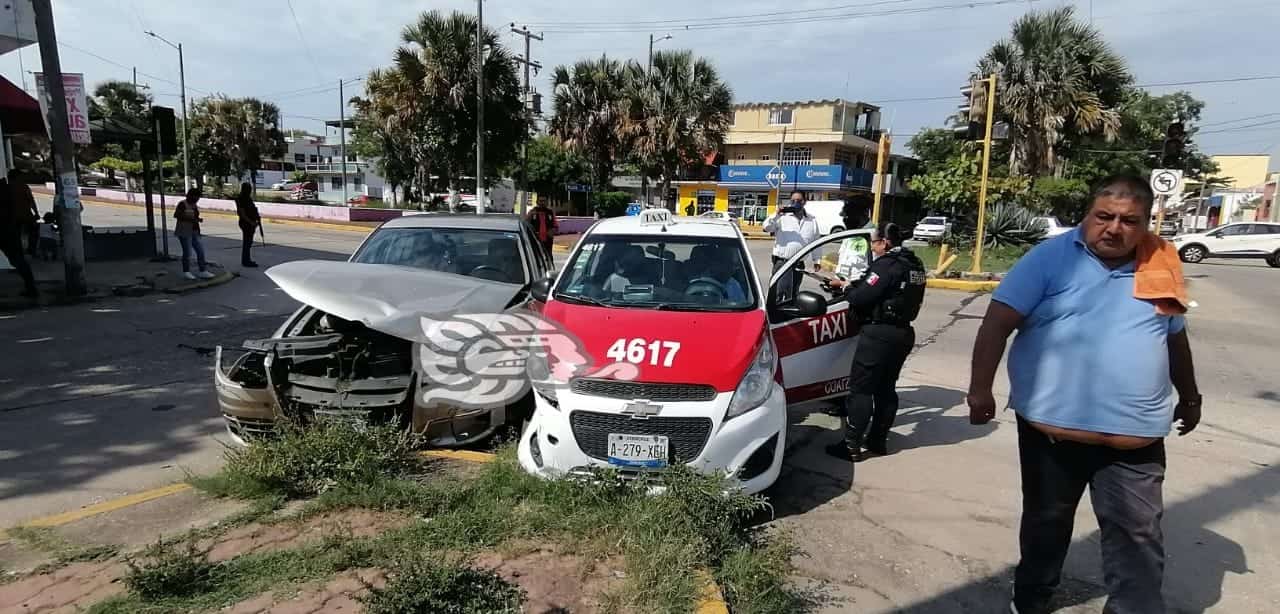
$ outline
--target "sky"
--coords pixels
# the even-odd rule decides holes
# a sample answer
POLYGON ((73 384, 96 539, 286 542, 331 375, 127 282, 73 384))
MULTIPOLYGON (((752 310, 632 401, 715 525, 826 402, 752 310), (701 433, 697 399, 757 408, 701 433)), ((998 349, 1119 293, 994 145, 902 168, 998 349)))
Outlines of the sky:
MULTIPOLYGON (((484 18, 513 53, 523 54, 524 38, 509 31, 512 23, 543 33, 544 41, 532 41, 532 58, 543 65, 533 83, 544 96, 543 113, 550 113, 550 77, 554 66, 603 55, 644 61, 650 34, 673 37, 656 43, 655 49, 689 49, 712 60, 739 102, 802 100, 844 97, 882 105, 882 125, 897 135, 895 150, 921 128, 941 126, 960 100, 959 89, 979 57, 994 41, 1008 35, 1012 22, 1027 11, 1074 5, 1080 18, 1091 21, 1126 60, 1139 85, 1280 75, 1280 3, 1266 0, 862 0, 743 0, 693 3, 686 0, 609 1, 597 0, 485 0, 484 18)), ((184 47, 188 101, 213 93, 257 97, 274 102, 283 110, 285 127, 324 133, 323 120, 337 118, 340 106, 338 80, 354 80, 390 62, 404 26, 426 10, 476 11, 476 1, 344 0, 59 0, 53 3, 63 72, 84 72, 87 83, 132 78, 132 66, 160 103, 178 107, 178 52, 143 32, 151 30, 184 47)), ((1266 153, 1272 155, 1272 169, 1280 168, 1280 78, 1149 88, 1156 94, 1185 89, 1206 102, 1200 148, 1214 154, 1266 153)), ((39 71, 39 52, 33 46, 0 56, 0 74, 33 92, 34 79, 24 71, 39 71)), ((360 80, 344 88, 347 98, 362 93, 360 80)))

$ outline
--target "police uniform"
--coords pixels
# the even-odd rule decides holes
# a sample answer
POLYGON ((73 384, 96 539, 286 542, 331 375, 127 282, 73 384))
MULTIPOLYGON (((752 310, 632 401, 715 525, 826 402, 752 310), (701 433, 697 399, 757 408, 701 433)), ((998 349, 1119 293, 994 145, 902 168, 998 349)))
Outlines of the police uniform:
POLYGON ((867 450, 884 455, 887 436, 895 418, 898 407, 896 383, 903 365, 914 344, 915 336, 911 323, 917 316, 924 298, 926 279, 925 269, 920 259, 908 249, 895 247, 871 263, 863 277, 849 288, 846 295, 851 311, 861 324, 851 372, 846 424, 846 446, 855 455, 859 455, 865 440, 867 450))

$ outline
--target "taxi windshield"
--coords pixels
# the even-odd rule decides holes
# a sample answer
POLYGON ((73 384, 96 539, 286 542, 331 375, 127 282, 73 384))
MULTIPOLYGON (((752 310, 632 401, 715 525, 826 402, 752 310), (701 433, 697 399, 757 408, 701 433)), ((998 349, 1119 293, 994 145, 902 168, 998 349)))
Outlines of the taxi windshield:
POLYGON ((603 235, 586 238, 574 257, 566 266, 554 298, 561 300, 619 307, 701 311, 740 311, 753 309, 756 304, 754 285, 746 255, 739 241, 727 238, 603 235))

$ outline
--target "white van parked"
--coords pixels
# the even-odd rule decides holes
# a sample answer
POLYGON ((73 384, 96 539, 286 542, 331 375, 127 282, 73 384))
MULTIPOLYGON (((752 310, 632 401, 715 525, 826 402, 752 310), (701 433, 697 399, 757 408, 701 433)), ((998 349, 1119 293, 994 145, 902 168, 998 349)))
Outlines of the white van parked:
POLYGON ((810 201, 805 204, 805 211, 817 220, 820 235, 824 236, 845 230, 843 217, 844 201, 835 200, 827 201, 810 201))

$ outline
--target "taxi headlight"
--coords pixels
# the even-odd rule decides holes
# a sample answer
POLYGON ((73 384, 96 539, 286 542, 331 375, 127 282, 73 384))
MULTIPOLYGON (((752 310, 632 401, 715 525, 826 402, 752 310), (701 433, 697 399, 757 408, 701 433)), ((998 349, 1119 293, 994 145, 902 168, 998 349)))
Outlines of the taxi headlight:
POLYGON ((759 351, 752 361, 734 393, 726 414, 726 419, 741 415, 763 404, 770 395, 774 381, 774 374, 776 363, 776 355, 772 343, 767 334, 762 337, 759 351))
POLYGON ((531 351, 526 361, 526 368, 531 385, 536 394, 543 397, 552 407, 559 408, 558 395, 558 383, 553 376, 549 366, 547 352, 531 351))

